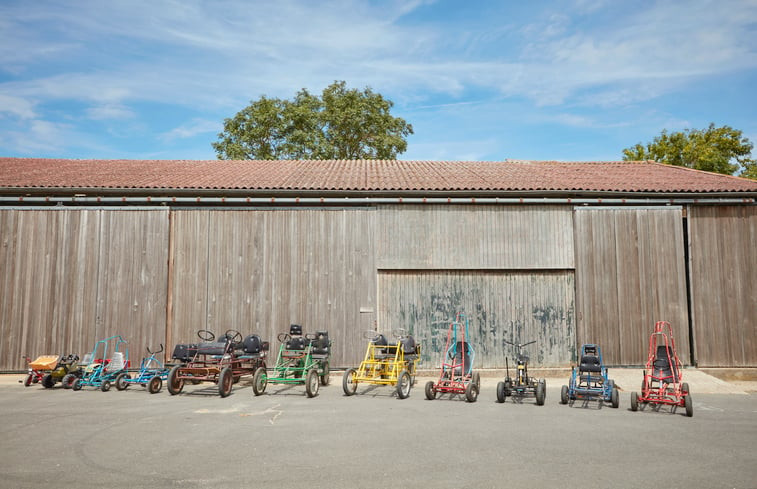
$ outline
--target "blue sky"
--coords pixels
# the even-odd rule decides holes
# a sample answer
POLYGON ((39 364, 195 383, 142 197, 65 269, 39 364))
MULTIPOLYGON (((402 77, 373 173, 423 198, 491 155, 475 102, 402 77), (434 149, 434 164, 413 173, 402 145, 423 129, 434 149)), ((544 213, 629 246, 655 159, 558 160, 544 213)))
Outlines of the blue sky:
POLYGON ((710 122, 739 129, 757 144, 757 1, 605 1, 599 0, 489 1, 321 1, 83 1, 0 1, 0 156, 125 159, 214 159, 212 147, 224 120, 261 95, 289 98, 302 87, 316 93, 335 80, 345 80, 350 88, 370 87, 394 102, 393 114, 404 118, 415 127, 402 159, 445 160, 620 160, 623 148, 649 141, 663 129, 705 128, 710 122))

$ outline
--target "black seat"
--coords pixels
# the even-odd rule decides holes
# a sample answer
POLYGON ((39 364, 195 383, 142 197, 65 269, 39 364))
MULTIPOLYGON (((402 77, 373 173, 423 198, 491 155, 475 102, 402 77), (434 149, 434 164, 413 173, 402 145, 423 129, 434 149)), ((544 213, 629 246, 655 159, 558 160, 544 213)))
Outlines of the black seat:
POLYGON ((580 362, 579 369, 580 372, 595 373, 601 373, 601 365, 600 361, 598 357, 594 355, 583 355, 580 362))
POLYGON ((459 376, 469 374, 472 367, 470 360, 470 351, 468 342, 456 342, 455 348, 454 365, 456 365, 454 375, 459 376))
POLYGON ((329 349, 330 343, 327 331, 317 331, 315 337, 312 341, 312 354, 315 355, 324 356, 329 354, 329 349))
POLYGON ((658 345, 656 352, 655 359, 653 363, 653 369, 652 376, 659 379, 663 380, 668 383, 678 382, 678 373, 674 368, 672 363, 674 356, 672 349, 665 345, 658 345))
POLYGON ((220 341, 208 342, 204 342, 197 345, 197 353, 205 355, 210 355, 217 356, 226 354, 229 347, 230 341, 226 338, 224 338, 220 341))
POLYGON ((252 355, 259 354, 263 349, 263 343, 261 339, 258 335, 248 335, 243 341, 242 344, 242 349, 244 353, 252 355))
POLYGON ((290 326, 290 330, 289 332, 290 336, 302 336, 302 325, 292 324, 290 326))
POLYGON ((197 352, 198 344, 177 344, 174 349, 172 355, 172 359, 178 360, 182 362, 187 362, 193 359, 197 352))

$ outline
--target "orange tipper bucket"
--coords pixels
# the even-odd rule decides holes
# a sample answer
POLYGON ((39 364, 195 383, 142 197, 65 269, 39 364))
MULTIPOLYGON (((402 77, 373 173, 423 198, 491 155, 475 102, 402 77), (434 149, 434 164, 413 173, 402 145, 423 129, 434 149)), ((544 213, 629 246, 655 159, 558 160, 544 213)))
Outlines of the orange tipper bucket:
POLYGON ((54 370, 59 360, 59 355, 42 355, 29 364, 30 367, 35 370, 54 370))

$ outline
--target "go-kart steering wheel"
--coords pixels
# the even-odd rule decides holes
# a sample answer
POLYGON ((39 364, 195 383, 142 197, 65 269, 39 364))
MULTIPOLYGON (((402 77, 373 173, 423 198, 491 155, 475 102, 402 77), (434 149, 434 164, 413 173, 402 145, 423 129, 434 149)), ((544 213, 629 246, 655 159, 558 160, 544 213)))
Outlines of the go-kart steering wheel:
POLYGON ((228 338, 232 343, 237 343, 241 341, 243 337, 241 333, 236 330, 230 329, 224 333, 224 336, 228 338))
POLYGON ((279 333, 277 337, 278 341, 281 343, 283 343, 289 340, 292 337, 287 333, 279 333))
POLYGON ((215 340, 215 334, 208 330, 198 330, 197 334, 200 339, 207 342, 211 342, 215 340))

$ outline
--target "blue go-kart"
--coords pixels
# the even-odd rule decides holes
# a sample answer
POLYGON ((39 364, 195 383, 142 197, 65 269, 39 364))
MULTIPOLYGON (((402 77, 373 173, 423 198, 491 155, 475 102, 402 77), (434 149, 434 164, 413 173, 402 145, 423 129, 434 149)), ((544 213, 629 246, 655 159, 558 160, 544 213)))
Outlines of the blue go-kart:
POLYGON ((146 348, 150 356, 143 358, 140 368, 133 379, 128 372, 122 372, 117 375, 115 379, 115 387, 120 391, 127 389, 129 385, 135 384, 147 388, 148 392, 152 394, 159 393, 162 387, 163 381, 167 380, 169 369, 156 356, 164 351, 163 344, 160 344, 160 349, 154 352, 148 347, 146 348))
POLYGON ((608 402, 614 408, 619 407, 619 394, 613 380, 609 379, 607 368, 604 366, 600 346, 593 344, 585 344, 581 346, 580 357, 580 362, 577 367, 573 367, 569 385, 563 385, 561 391, 561 404, 572 404, 576 399, 589 400, 597 400, 601 402, 608 402))
POLYGON ((110 390, 111 385, 119 375, 126 372, 129 367, 129 359, 127 343, 119 334, 96 342, 91 353, 84 356, 87 364, 83 371, 82 376, 74 381, 72 387, 73 391, 79 391, 85 386, 90 386, 98 388, 104 392, 110 390))

